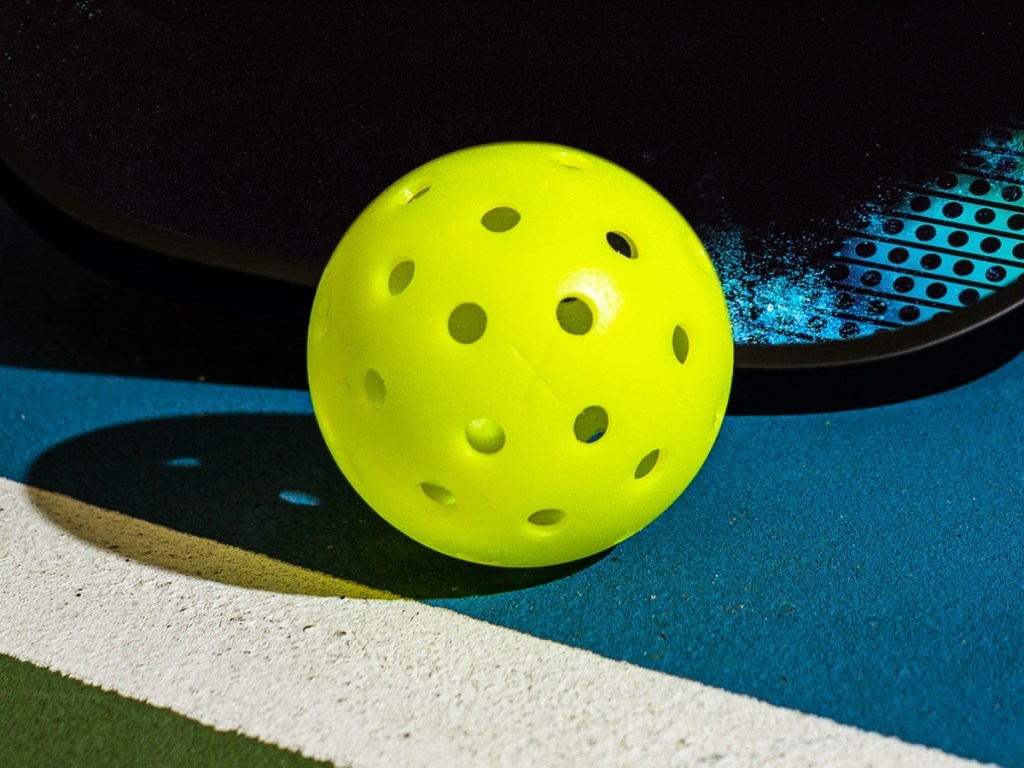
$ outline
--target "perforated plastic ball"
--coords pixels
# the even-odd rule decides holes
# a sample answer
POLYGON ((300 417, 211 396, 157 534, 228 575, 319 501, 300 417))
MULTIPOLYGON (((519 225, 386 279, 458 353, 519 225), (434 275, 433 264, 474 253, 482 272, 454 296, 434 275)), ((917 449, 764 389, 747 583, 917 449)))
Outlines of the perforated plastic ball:
POLYGON ((352 486, 386 520, 420 543, 458 558, 492 565, 530 567, 572 561, 610 548, 643 528, 677 499, 706 460, 726 411, 734 353, 725 300, 711 263, 694 232, 672 205, 645 182, 608 160, 568 147, 534 143, 507 143, 471 148, 429 162, 394 183, 367 207, 344 235, 319 283, 309 328, 308 373, 314 410, 329 449, 352 486))

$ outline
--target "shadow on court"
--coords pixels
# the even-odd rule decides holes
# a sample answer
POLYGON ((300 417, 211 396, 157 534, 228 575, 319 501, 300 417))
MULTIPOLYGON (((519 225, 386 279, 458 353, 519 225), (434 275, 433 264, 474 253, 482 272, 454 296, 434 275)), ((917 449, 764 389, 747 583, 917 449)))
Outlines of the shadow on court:
MULTIPOLYGON (((371 588, 348 593, 368 597, 375 589, 413 599, 444 598, 495 593, 534 586, 570 575, 601 559, 601 555, 567 565, 537 569, 500 569, 463 562, 432 551, 398 532, 369 508, 346 482, 327 452, 313 417, 291 415, 216 415, 137 422, 90 433, 62 443, 41 456, 32 467, 28 484, 173 530, 221 543, 371 588)), ((146 526, 104 523, 102 527, 69 518, 66 504, 39 493, 34 498, 41 511, 64 528, 101 546, 141 561, 244 586, 283 584, 258 572, 274 565, 258 561, 251 566, 213 562, 224 553, 184 537, 155 540, 155 532, 146 526)))

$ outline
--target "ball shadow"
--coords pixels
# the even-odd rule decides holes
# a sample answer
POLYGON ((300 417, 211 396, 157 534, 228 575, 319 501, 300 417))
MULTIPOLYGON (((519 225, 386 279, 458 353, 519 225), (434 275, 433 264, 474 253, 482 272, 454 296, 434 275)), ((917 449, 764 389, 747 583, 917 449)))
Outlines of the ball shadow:
MULTIPOLYGON (((30 485, 177 531, 215 541, 413 600, 488 594, 525 588, 568 576, 603 558, 603 554, 565 565, 531 569, 504 569, 472 564, 442 555, 413 541, 380 518, 347 483, 328 453, 312 415, 214 415, 135 422, 89 433, 57 445, 36 460, 28 478, 30 485)), ((34 498, 42 513, 78 536, 91 536, 78 526, 71 527, 50 496, 37 493, 34 498)), ((149 556, 146 547, 133 546, 129 554, 136 559, 166 567, 176 558, 149 556)), ((109 540, 93 542, 112 549, 109 540)))

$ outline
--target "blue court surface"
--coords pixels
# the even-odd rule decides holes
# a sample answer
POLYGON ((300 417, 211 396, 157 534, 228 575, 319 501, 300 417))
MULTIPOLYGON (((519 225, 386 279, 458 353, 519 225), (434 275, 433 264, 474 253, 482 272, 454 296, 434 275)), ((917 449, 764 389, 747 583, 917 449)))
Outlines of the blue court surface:
POLYGON ((303 379, 303 335, 150 298, 94 275, 53 251, 5 207, 0 213, 0 476, 165 526, 580 649, 977 760, 1024 767, 1024 442, 1024 356, 965 386, 929 397, 882 407, 811 415, 728 416, 706 465, 686 493, 649 528, 605 554, 568 566, 528 571, 505 571, 454 561, 425 549, 389 527, 360 501, 331 462, 315 425, 303 379))

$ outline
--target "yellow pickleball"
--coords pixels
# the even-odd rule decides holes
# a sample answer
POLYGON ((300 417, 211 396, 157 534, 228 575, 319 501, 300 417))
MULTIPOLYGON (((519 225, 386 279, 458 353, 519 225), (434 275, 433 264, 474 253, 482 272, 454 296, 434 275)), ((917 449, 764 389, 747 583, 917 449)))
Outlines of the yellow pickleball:
POLYGON ((569 147, 537 143, 504 143, 466 149, 431 161, 398 180, 369 205, 346 232, 323 274, 314 302, 308 338, 308 374, 314 410, 328 446, 350 483, 378 514, 412 538, 448 555, 479 563, 520 567, 565 563, 605 550, 642 529, 670 505, 693 479, 712 447, 725 412, 732 375, 733 347, 726 305, 719 281, 696 234, 670 203, 642 180, 607 160, 569 147))

